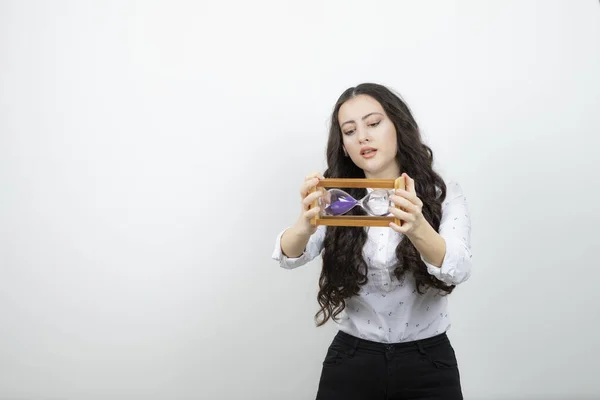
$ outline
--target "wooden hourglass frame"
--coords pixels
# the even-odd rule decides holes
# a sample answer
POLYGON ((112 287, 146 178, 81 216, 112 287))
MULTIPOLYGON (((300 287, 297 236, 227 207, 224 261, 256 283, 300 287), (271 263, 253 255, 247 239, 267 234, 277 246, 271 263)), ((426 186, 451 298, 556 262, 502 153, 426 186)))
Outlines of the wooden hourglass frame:
MULTIPOLYGON (((329 178, 321 179, 317 185, 310 190, 314 192, 320 188, 361 188, 384 189, 405 189, 405 183, 404 178, 400 177, 396 179, 379 179, 357 178, 329 178)), ((314 226, 322 225, 333 226, 369 226, 388 227, 391 221, 400 226, 403 222, 396 217, 382 216, 344 215, 335 216, 323 215, 319 215, 311 219, 311 224, 314 226)), ((318 199, 313 202, 311 208, 318 207, 318 199)))

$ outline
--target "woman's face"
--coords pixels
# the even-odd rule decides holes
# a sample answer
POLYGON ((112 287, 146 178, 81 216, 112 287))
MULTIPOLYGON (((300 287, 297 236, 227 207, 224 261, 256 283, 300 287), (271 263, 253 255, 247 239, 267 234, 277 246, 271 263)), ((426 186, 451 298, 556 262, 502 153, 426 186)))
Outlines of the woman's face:
POLYGON ((396 179, 400 174, 400 169, 396 160, 397 148, 397 141, 396 130, 392 122, 388 117, 379 102, 367 95, 358 95, 345 102, 341 107, 338 114, 339 123, 342 134, 343 146, 349 156, 356 165, 364 171, 366 178, 385 179, 396 179))

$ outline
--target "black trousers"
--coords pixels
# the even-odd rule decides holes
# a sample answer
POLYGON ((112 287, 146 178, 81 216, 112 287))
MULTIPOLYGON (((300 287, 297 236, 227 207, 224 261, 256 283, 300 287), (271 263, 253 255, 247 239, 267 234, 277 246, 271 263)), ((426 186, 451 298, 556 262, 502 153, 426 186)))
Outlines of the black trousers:
POLYGON ((318 389, 316 400, 377 400, 432 399, 455 400, 463 399, 457 360, 452 346, 445 333, 431 338, 406 343, 386 344, 364 340, 339 331, 330 346, 325 357, 318 389))

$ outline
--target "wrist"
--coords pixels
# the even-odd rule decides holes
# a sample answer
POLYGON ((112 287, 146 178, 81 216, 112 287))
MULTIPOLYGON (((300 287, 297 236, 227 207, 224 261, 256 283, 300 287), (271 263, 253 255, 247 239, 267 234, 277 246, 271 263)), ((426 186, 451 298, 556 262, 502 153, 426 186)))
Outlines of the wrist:
POLYGON ((428 237, 430 237, 432 233, 436 233, 434 229, 424 217, 421 217, 421 221, 415 225, 414 229, 406 233, 406 235, 411 241, 415 241, 424 240, 428 237))
POLYGON ((437 267, 441 267, 446 254, 446 241, 426 220, 414 230, 414 231, 407 235, 408 239, 412 242, 415 247, 420 254, 423 260, 432 265, 437 267))
POLYGON ((292 226, 287 230, 291 231, 289 233, 298 239, 306 239, 310 237, 312 233, 309 229, 308 231, 302 222, 303 221, 298 221, 292 226))

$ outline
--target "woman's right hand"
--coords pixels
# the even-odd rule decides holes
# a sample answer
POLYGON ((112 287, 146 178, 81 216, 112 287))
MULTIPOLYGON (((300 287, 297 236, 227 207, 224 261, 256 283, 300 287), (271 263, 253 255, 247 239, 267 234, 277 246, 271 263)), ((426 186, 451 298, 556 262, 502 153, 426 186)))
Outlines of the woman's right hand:
POLYGON ((318 215, 320 211, 320 207, 314 207, 309 209, 313 202, 318 199, 323 195, 323 191, 319 189, 311 193, 312 188, 316 187, 320 179, 325 179, 321 174, 315 172, 313 174, 306 176, 304 181, 300 188, 301 206, 301 215, 296 224, 297 231, 310 235, 316 232, 317 228, 311 224, 310 220, 318 215))

